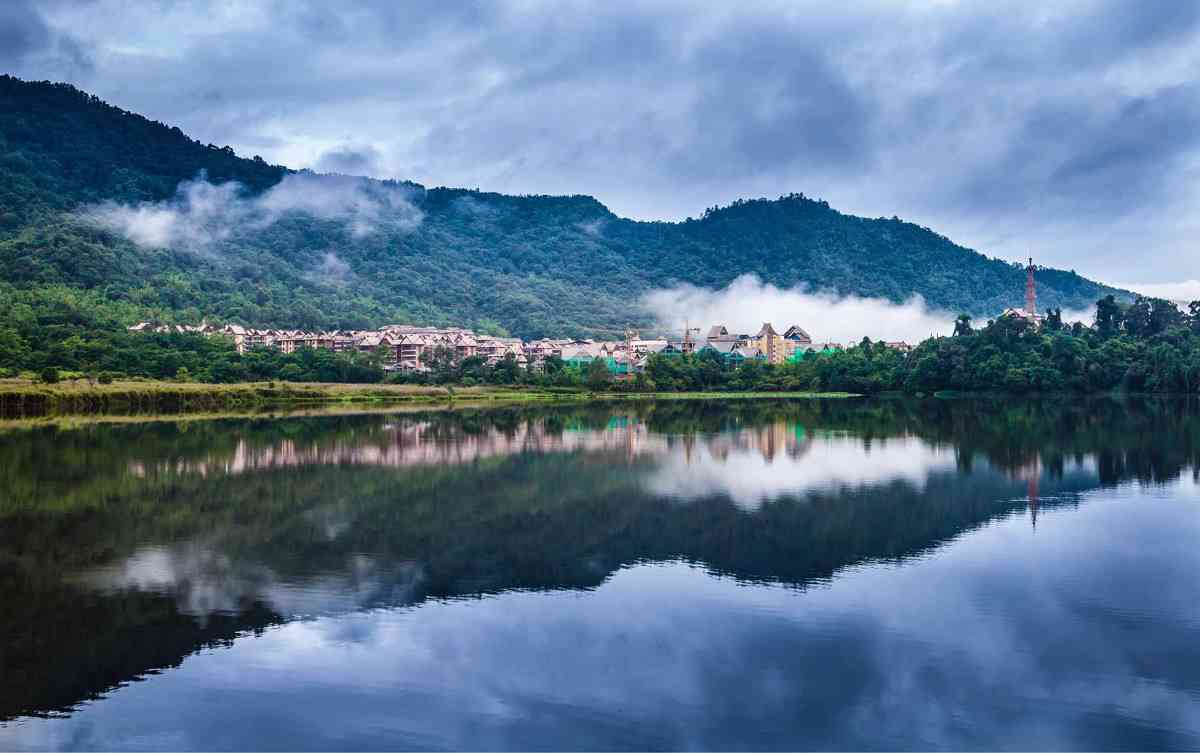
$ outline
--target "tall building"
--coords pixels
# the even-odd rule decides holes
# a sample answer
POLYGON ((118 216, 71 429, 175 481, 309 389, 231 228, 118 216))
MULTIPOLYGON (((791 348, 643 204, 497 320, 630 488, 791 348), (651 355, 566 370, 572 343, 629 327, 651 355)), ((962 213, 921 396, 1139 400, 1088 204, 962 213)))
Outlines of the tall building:
POLYGON ((758 333, 754 335, 751 342, 760 352, 764 354, 769 362, 773 364, 782 363, 787 357, 791 355, 791 351, 788 347, 789 343, 783 336, 778 334, 769 322, 764 322, 758 333))

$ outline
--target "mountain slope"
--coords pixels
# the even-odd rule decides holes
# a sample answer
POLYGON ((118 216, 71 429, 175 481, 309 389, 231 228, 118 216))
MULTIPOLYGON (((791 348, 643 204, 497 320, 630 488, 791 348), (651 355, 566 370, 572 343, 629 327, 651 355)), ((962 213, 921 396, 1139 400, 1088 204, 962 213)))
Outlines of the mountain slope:
MULTIPOLYGON (((167 320, 198 320, 202 315, 254 325, 310 327, 365 327, 398 320, 460 324, 527 336, 617 332, 629 322, 646 322, 634 303, 643 292, 683 282, 717 288, 750 271, 779 286, 799 285, 901 301, 917 293, 934 307, 986 316, 1022 302, 1024 273, 1014 265, 984 257, 911 222, 847 216, 802 195, 738 202, 683 222, 638 222, 617 217, 592 197, 515 196, 296 172, 191 140, 180 131, 113 107, 68 85, 30 82, 0 76, 0 279, 17 291, 66 290, 108 309, 118 321, 151 314, 167 320)), ((1113 290, 1068 272, 1042 269, 1038 276, 1040 305, 1083 308, 1113 290)))

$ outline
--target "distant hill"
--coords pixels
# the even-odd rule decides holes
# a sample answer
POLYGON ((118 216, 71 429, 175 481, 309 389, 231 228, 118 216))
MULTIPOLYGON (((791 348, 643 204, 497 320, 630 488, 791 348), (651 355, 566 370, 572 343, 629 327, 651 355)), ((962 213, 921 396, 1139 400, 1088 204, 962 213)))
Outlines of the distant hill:
MULTIPOLYGON (((682 222, 640 222, 618 217, 591 196, 519 196, 300 173, 192 140, 179 130, 114 107, 69 85, 27 82, 0 76, 0 280, 14 290, 75 291, 123 322, 148 315, 171 321, 209 317, 248 324, 314 328, 365 327, 395 321, 460 324, 525 336, 615 333, 631 321, 645 323, 633 303, 646 291, 683 282, 719 288, 748 271, 778 286, 806 286, 899 301, 919 293, 932 306, 986 317, 1022 302, 1024 275, 1017 266, 973 252, 926 228, 896 219, 867 219, 843 214, 799 193, 772 200, 743 200, 682 222), (177 195, 178 186, 203 175, 190 196, 177 195)), ((1082 309, 1107 293, 1127 295, 1066 271, 1043 269, 1038 276, 1040 305, 1082 309)))

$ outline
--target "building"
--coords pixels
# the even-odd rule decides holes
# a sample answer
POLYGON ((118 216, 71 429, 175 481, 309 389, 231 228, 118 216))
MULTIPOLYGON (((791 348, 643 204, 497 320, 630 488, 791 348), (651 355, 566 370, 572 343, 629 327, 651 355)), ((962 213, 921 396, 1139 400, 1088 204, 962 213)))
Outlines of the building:
POLYGON ((766 356, 767 361, 772 364, 781 364, 790 355, 795 346, 774 330, 770 322, 764 322, 759 331, 752 339, 750 347, 755 347, 766 356))
POLYGON ((1030 256, 1026 272, 1025 295, 1025 305, 1023 309, 1010 308, 1005 310, 1001 316, 1006 317, 1022 319, 1032 324, 1039 326, 1044 323, 1045 316, 1037 314, 1035 273, 1036 269, 1030 256))
POLYGON ((797 325, 791 325, 785 332, 783 336, 791 345, 793 351, 799 348, 804 348, 812 345, 812 338, 807 332, 797 325))
POLYGON ((696 354, 701 356, 707 353, 714 353, 721 356, 728 365, 738 360, 738 354, 741 349, 737 340, 719 339, 710 339, 697 349, 696 354))
POLYGON ((726 363, 734 366, 752 358, 781 364, 802 346, 812 348, 811 336, 795 324, 780 336, 768 322, 755 334, 737 334, 720 324, 711 326, 701 338, 699 328, 685 327, 682 339, 643 339, 632 329, 626 331, 624 340, 600 341, 589 339, 544 339, 526 342, 518 338, 484 335, 459 327, 434 327, 394 324, 367 331, 319 331, 248 328, 238 324, 215 325, 204 322, 199 325, 169 325, 145 321, 128 328, 130 332, 146 333, 185 332, 230 338, 239 355, 256 348, 271 348, 290 355, 308 347, 340 353, 352 352, 381 357, 386 370, 408 373, 429 371, 439 358, 459 362, 476 357, 493 366, 509 358, 524 368, 541 369, 549 358, 560 358, 568 367, 583 368, 600 358, 615 374, 633 375, 654 355, 674 356, 711 350, 721 355, 726 363))

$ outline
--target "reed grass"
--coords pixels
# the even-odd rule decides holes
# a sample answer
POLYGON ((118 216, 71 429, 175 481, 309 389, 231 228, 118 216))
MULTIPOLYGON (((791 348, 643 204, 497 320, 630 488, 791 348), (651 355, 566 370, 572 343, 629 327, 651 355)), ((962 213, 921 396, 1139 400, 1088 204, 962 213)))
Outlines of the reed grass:
POLYGON ((689 393, 593 393, 583 390, 485 386, 459 387, 374 384, 262 382, 234 384, 214 384, 143 380, 124 380, 105 385, 78 379, 52 384, 0 379, 0 417, 82 414, 158 414, 207 413, 289 407, 374 404, 387 405, 489 404, 494 403, 610 401, 661 399, 764 399, 849 397, 847 393, 780 392, 776 393, 693 392, 689 393))

